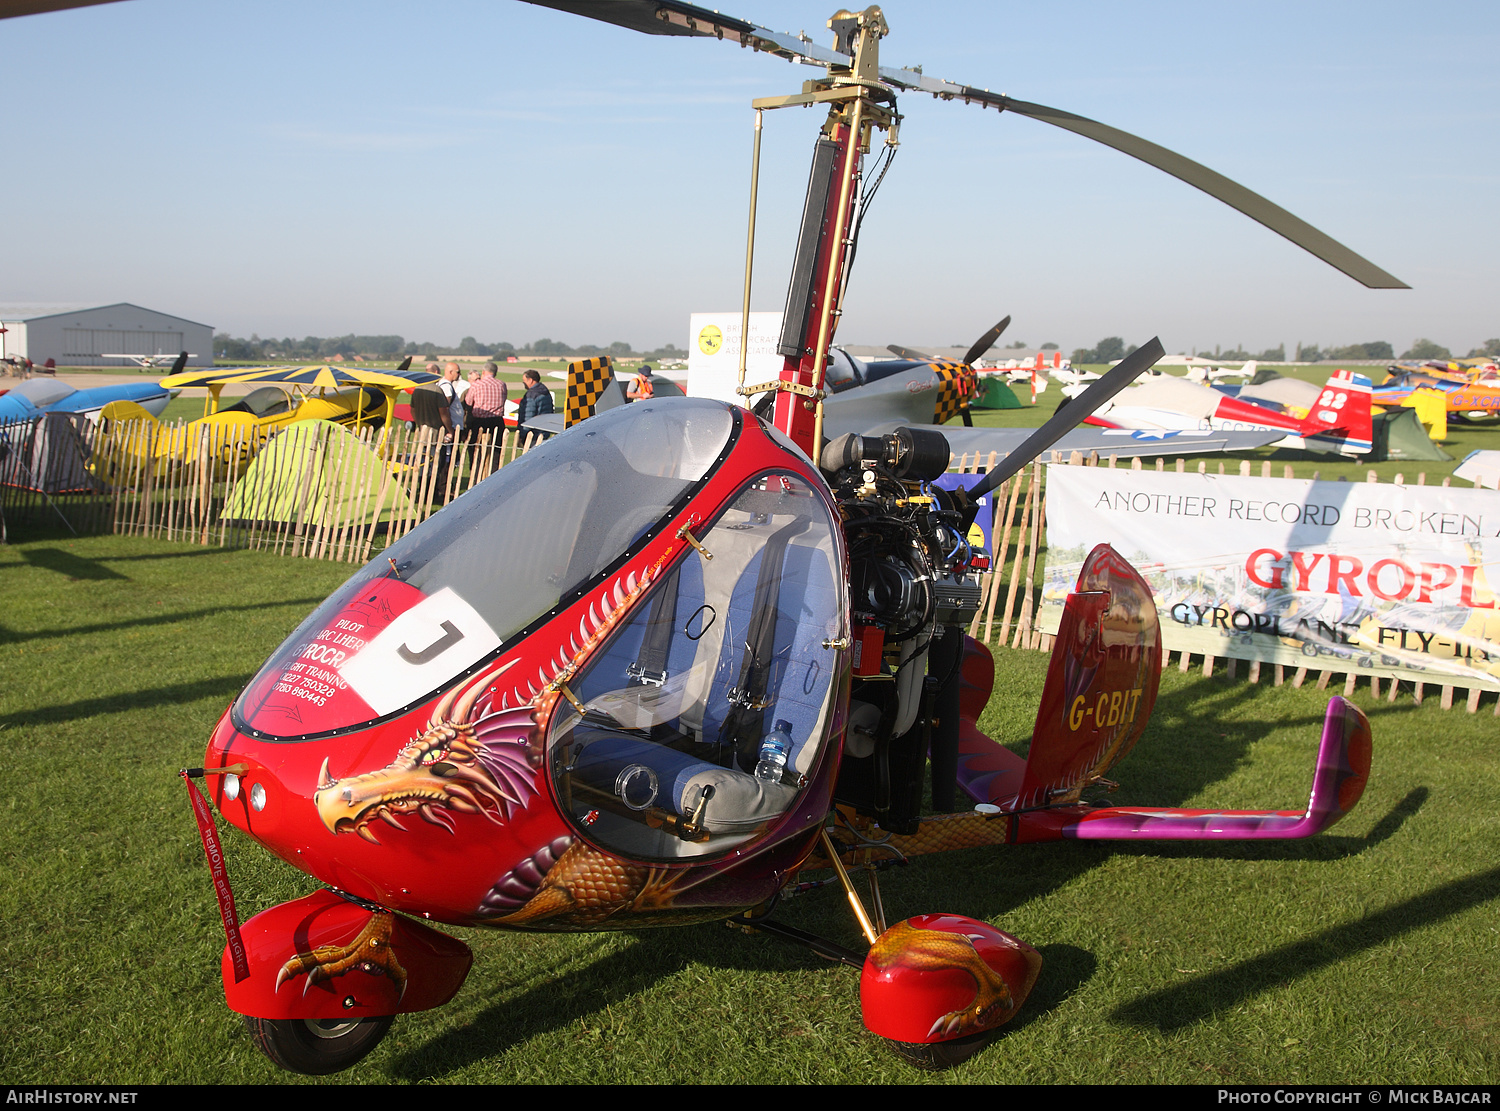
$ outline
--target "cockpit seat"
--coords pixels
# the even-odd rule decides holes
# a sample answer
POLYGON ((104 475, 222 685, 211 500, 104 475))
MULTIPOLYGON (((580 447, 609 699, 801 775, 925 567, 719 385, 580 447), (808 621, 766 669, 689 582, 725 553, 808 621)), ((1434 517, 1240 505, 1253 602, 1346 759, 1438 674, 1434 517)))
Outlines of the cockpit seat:
POLYGON ((575 729, 572 783, 615 798, 634 811, 656 811, 662 816, 687 820, 710 836, 746 835, 787 809, 795 794, 795 788, 700 760, 667 746, 585 722, 575 729), (705 788, 713 788, 707 802, 703 801, 705 788))

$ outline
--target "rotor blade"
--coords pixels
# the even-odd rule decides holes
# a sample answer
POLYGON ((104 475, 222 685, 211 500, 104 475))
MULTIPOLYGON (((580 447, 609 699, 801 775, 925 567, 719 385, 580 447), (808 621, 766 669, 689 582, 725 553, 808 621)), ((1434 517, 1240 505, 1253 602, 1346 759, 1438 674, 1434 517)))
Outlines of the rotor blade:
POLYGON ((1129 355, 1077 397, 1065 404, 1039 429, 1018 448, 987 473, 983 479, 967 492, 970 499, 975 499, 993 489, 1023 468, 1062 437, 1068 431, 1085 419, 1163 357, 1165 352, 1158 338, 1154 337, 1129 355))
MULTIPOLYGON (((944 100, 958 99, 1026 116, 1073 132, 1128 154, 1185 182, 1240 211, 1370 288, 1405 288, 1409 286, 1279 206, 1205 166, 1140 137, 1072 113, 924 75, 920 71, 881 66, 880 79, 892 88, 925 92, 944 100)), ((847 54, 815 45, 805 37, 781 33, 678 0, 527 0, 533 3, 646 33, 714 37, 805 64, 848 67, 854 62, 847 54)))
POLYGON ((891 344, 886 349, 903 359, 915 361, 933 361, 934 357, 913 349, 891 344))
POLYGON ((1005 109, 1078 133, 1131 156, 1168 173, 1236 209, 1368 287, 1404 289, 1411 287, 1276 204, 1213 170, 1154 143, 1109 126, 1067 112, 1032 103, 1007 99, 1005 109))
POLYGON ((959 99, 1032 118, 1070 131, 1128 154, 1197 188, 1264 225, 1369 288, 1411 288, 1403 282, 1274 203, 1213 170, 1161 146, 1121 130, 1072 113, 927 76, 917 71, 880 67, 881 81, 897 88, 926 92, 942 100, 959 99))
POLYGON ((728 25, 737 31, 746 32, 753 29, 753 25, 694 5, 660 0, 527 0, 535 4, 610 23, 647 34, 670 35, 712 35, 714 24, 728 25), (673 22, 659 14, 664 11, 705 23, 704 29, 673 22))
POLYGON ((0 19, 9 18, 102 4, 114 0, 3 0, 0 4, 0 19))
POLYGON ((805 64, 850 67, 853 61, 850 56, 815 44, 805 37, 782 33, 699 6, 674 0, 528 0, 528 2, 649 34, 683 36, 712 37, 805 64))
POLYGON ((987 332, 970 348, 961 361, 966 365, 972 364, 986 353, 998 339, 1011 322, 1011 317, 1008 315, 987 332))

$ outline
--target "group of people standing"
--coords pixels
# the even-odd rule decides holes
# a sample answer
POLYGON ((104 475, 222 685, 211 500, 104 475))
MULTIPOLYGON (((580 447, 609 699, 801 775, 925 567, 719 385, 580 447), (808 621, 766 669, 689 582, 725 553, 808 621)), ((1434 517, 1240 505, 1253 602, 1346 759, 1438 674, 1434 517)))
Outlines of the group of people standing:
MULTIPOLYGON (((498 364, 489 362, 463 379, 457 362, 449 362, 440 369, 437 363, 428 364, 429 372, 442 375, 437 387, 445 401, 438 414, 447 442, 474 442, 481 433, 505 430, 505 411, 509 393, 509 385, 498 377, 498 364)), ((532 368, 522 372, 523 392, 518 404, 517 427, 523 431, 535 416, 555 412, 552 392, 540 383, 540 374, 532 368)), ((652 369, 649 364, 643 366, 625 392, 631 401, 652 399, 654 392, 652 369)))
MULTIPOLYGON (((486 363, 482 370, 471 372, 466 380, 462 378, 458 364, 450 361, 440 371, 437 363, 429 364, 428 371, 442 374, 438 386, 445 403, 438 413, 447 439, 472 442, 483 432, 503 431, 509 385, 498 377, 498 365, 493 362, 486 363)), ((536 416, 555 411, 551 391, 541 384, 538 372, 529 368, 523 372, 524 391, 519 401, 516 425, 522 429, 536 416)))

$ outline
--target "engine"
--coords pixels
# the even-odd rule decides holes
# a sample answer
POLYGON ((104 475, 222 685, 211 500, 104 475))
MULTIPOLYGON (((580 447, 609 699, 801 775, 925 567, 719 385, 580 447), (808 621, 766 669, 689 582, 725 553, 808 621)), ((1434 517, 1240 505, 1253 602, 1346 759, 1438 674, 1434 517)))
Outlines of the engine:
POLYGON ((955 700, 963 632, 980 608, 978 572, 988 566, 988 554, 971 546, 965 536, 969 516, 953 495, 930 484, 947 471, 950 455, 947 439, 935 430, 903 428, 883 437, 843 436, 827 445, 819 460, 842 514, 849 556, 855 684, 836 799, 875 815, 884 827, 898 832, 914 825, 920 809, 926 757, 941 702, 955 700))

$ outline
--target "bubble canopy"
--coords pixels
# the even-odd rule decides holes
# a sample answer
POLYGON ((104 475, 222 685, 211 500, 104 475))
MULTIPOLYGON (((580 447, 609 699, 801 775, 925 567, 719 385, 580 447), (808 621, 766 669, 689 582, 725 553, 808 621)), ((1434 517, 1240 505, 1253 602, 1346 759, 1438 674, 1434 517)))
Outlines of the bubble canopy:
POLYGON ((744 414, 733 407, 709 400, 673 398, 621 406, 546 442, 505 466, 372 560, 301 624, 257 674, 233 706, 237 726, 267 739, 295 740, 357 727, 424 699, 503 646, 621 561, 707 477, 734 439, 744 414))

